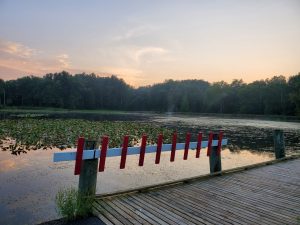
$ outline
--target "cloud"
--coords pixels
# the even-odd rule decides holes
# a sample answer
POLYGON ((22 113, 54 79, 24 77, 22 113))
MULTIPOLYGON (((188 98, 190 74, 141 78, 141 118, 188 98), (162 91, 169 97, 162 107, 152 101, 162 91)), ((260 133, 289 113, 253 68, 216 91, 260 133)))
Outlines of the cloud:
POLYGON ((124 79, 126 82, 127 83, 134 86, 137 86, 143 78, 144 76, 143 71, 138 69, 126 67, 116 67, 104 66, 102 67, 101 67, 93 69, 93 73, 94 71, 96 74, 101 76, 102 75, 106 76, 109 75, 115 75, 120 78, 124 79))
POLYGON ((57 56, 58 60, 58 61, 61 65, 63 68, 68 68, 70 67, 70 63, 69 56, 68 54, 62 54, 57 56))
POLYGON ((5 41, 0 39, 0 79, 14 79, 17 77, 27 75, 42 75, 46 73, 52 72, 56 72, 61 70, 72 69, 71 66, 70 57, 67 53, 57 54, 51 54, 26 46, 21 43, 9 41, 5 41))
POLYGON ((143 58, 146 62, 149 62, 156 57, 158 56, 156 55, 163 55, 168 52, 166 49, 159 47, 144 47, 135 51, 134 56, 135 61, 138 63, 140 63, 143 58))
POLYGON ((140 37, 150 33, 151 32, 156 29, 155 27, 147 25, 143 25, 141 26, 135 27, 130 29, 126 31, 120 35, 115 36, 112 40, 117 41, 121 41, 140 37))
POLYGON ((0 40, 0 53, 1 55, 5 55, 5 54, 10 56, 22 58, 29 58, 36 54, 37 54, 37 50, 35 49, 30 48, 22 44, 21 43, 8 41, 0 40))

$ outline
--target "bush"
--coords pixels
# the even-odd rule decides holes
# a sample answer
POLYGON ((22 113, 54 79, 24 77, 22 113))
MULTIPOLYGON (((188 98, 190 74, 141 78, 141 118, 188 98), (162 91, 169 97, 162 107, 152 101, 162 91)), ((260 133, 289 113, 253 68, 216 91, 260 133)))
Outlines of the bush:
POLYGON ((70 188, 62 190, 61 190, 57 193, 56 198, 56 203, 58 211, 59 214, 67 220, 73 220, 79 218, 88 216, 91 212, 92 209, 93 197, 87 197, 82 194, 79 192, 74 188, 70 188))

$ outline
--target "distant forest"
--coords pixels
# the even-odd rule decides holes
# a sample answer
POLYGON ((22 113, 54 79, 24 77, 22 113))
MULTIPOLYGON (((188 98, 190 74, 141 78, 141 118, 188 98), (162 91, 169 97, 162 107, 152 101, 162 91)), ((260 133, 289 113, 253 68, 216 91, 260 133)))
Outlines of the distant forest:
POLYGON ((152 111, 175 112, 221 113, 235 114, 300 115, 300 73, 291 77, 287 80, 284 76, 275 76, 270 79, 255 81, 251 83, 247 84, 240 80, 233 80, 230 84, 223 81, 212 83, 202 80, 184 80, 180 81, 168 80, 162 83, 136 88, 130 87, 125 81, 114 76, 108 77, 98 77, 94 74, 80 74, 72 75, 64 71, 59 73, 47 74, 43 77, 29 76, 7 81, 0 80, 0 103, 1 107, 5 106, 34 107, 54 107, 70 109, 98 109, 152 111))

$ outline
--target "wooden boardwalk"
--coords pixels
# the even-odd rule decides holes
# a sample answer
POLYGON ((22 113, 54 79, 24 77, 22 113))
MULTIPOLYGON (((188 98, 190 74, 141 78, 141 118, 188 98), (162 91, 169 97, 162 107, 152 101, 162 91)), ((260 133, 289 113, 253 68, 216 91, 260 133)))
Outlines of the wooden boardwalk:
POLYGON ((270 224, 274 225, 293 224, 300 224, 300 159, 295 159, 253 169, 210 178, 203 180, 196 180, 189 183, 184 183, 158 189, 150 190, 146 192, 139 192, 101 198, 96 201, 94 205, 94 212, 105 224, 226 224, 238 224, 242 225, 247 224, 270 224))

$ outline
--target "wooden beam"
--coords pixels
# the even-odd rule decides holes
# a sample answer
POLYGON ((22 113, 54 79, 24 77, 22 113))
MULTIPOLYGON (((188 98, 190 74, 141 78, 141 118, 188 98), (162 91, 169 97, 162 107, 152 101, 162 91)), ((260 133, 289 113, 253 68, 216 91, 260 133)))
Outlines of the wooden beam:
MULTIPOLYGON (((54 153, 53 160, 53 162, 68 161, 72 161, 76 159, 76 151, 72 151, 70 152, 64 151, 66 152, 60 152, 54 153)), ((92 150, 84 150, 82 159, 84 160, 89 159, 100 158, 100 151, 99 149, 96 149, 92 150)), ((121 156, 122 150, 122 148, 109 148, 107 151, 107 156, 105 157, 110 157, 121 156)), ((127 155, 133 155, 140 154, 140 146, 136 147, 128 147, 128 150, 127 155)), ((157 145, 153 145, 149 146, 146 146, 146 153, 155 153, 157 148, 157 145)), ((172 144, 163 144, 162 147, 161 151, 163 152, 167 151, 171 151, 172 144)), ((176 146, 176 150, 183 150, 185 147, 185 143, 177 143, 176 146)), ((197 146, 197 142, 190 142, 190 144, 189 148, 192 150, 196 150, 197 146)), ((208 141, 202 141, 201 147, 205 149, 208 145, 208 141)), ((227 145, 228 141, 228 139, 223 139, 222 142, 222 146, 227 145)), ((213 146, 218 146, 218 140, 213 140, 212 145, 213 146)))

